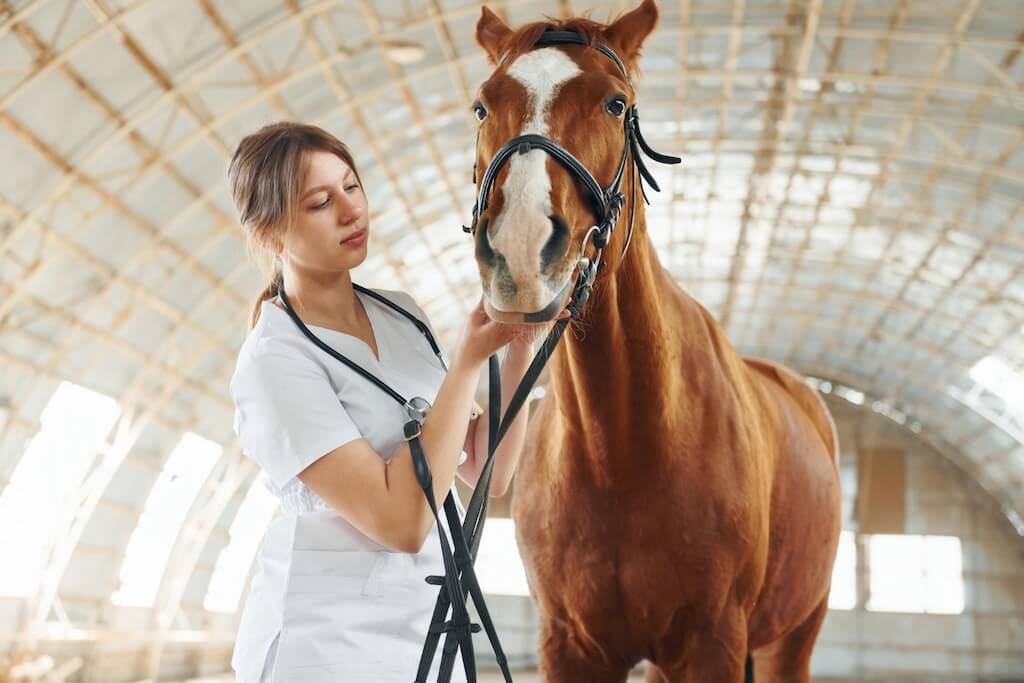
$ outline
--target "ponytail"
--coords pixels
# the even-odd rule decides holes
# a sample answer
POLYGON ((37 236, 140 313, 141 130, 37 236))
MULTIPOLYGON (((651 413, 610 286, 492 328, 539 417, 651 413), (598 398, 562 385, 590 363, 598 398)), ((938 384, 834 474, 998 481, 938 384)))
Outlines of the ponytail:
POLYGON ((280 270, 276 269, 271 281, 255 301, 250 313, 249 324, 249 330, 253 330, 260 316, 263 302, 273 298, 279 294, 283 284, 283 276, 280 270))

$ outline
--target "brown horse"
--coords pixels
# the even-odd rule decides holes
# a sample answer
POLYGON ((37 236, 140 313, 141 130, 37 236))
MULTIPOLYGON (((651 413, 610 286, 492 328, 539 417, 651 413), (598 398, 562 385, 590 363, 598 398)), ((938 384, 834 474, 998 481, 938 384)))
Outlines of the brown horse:
MULTIPOLYGON (((809 657, 824 617, 840 527, 837 435, 823 400, 794 373, 770 362, 740 357, 710 313, 680 289, 660 263, 650 241, 636 183, 622 184, 636 212, 632 245, 624 255, 626 208, 607 248, 590 303, 550 361, 550 390, 534 413, 528 445, 518 469, 513 506, 518 540, 542 619, 540 658, 545 680, 568 683, 622 682, 637 662, 650 661, 648 681, 742 682, 746 657, 753 652, 757 683, 809 680, 809 657)), ((539 22, 513 30, 486 7, 477 25, 477 39, 497 68, 479 90, 477 167, 484 168, 504 142, 525 132, 547 136, 571 152, 604 185, 614 177, 623 147, 622 103, 633 105, 636 94, 608 55, 586 45, 534 46, 545 27, 571 30, 612 49, 634 74, 640 47, 657 23, 656 4, 649 0, 606 26, 586 19, 539 22)), ((596 218, 577 178, 541 149, 512 155, 497 177, 474 239, 489 314, 504 321, 535 320, 563 308, 583 245, 596 218)))

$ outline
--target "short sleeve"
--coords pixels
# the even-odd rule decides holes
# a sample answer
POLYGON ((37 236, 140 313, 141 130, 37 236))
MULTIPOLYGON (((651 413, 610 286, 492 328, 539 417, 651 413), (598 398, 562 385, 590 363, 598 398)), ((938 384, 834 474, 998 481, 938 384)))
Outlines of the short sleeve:
POLYGON ((334 391, 324 370, 311 359, 301 356, 292 356, 274 351, 255 354, 237 368, 231 382, 231 391, 236 409, 234 426, 244 453, 255 460, 264 470, 273 484, 280 489, 311 464, 337 447, 363 437, 334 391))

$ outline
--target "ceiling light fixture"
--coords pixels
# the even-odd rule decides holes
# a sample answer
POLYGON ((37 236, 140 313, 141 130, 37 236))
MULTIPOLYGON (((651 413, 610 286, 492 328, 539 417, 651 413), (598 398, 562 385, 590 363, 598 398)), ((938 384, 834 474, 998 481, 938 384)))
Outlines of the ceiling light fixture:
POLYGON ((426 55, 426 51, 422 44, 412 41, 393 40, 382 43, 388 57, 395 62, 404 65, 416 63, 422 61, 426 55))

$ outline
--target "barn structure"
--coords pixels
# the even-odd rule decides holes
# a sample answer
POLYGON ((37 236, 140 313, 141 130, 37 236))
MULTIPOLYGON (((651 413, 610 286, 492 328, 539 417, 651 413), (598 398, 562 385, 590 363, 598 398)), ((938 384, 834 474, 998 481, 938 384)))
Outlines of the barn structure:
MULTIPOLYGON (((280 509, 235 435, 228 385, 253 303, 267 279, 248 259, 225 173, 238 140, 268 122, 291 120, 316 124, 346 141, 357 158, 371 209, 368 258, 352 275, 356 283, 411 293, 449 347, 482 288, 472 245, 461 228, 472 212, 476 88, 493 70, 474 37, 481 4, 462 0, 5 0, 0 3, 0 572, 0 680, 97 683, 230 681, 233 642, 264 531, 280 509)), ((827 616, 812 662, 816 681, 1024 682, 1024 56, 1024 4, 1017 0, 662 0, 659 27, 645 44, 637 86, 645 136, 655 149, 683 157, 681 165, 653 169, 662 187, 647 210, 649 238, 679 285, 713 314, 741 353, 779 361, 800 372, 828 403, 840 435, 843 523, 827 616)), ((537 611, 524 578, 509 512, 510 495, 493 501, 477 567, 517 681, 538 681, 537 611)), ((508 24, 586 14, 601 22, 634 6, 625 0, 490 2, 508 24)), ((483 681, 499 681, 484 634, 476 635, 483 681)))

